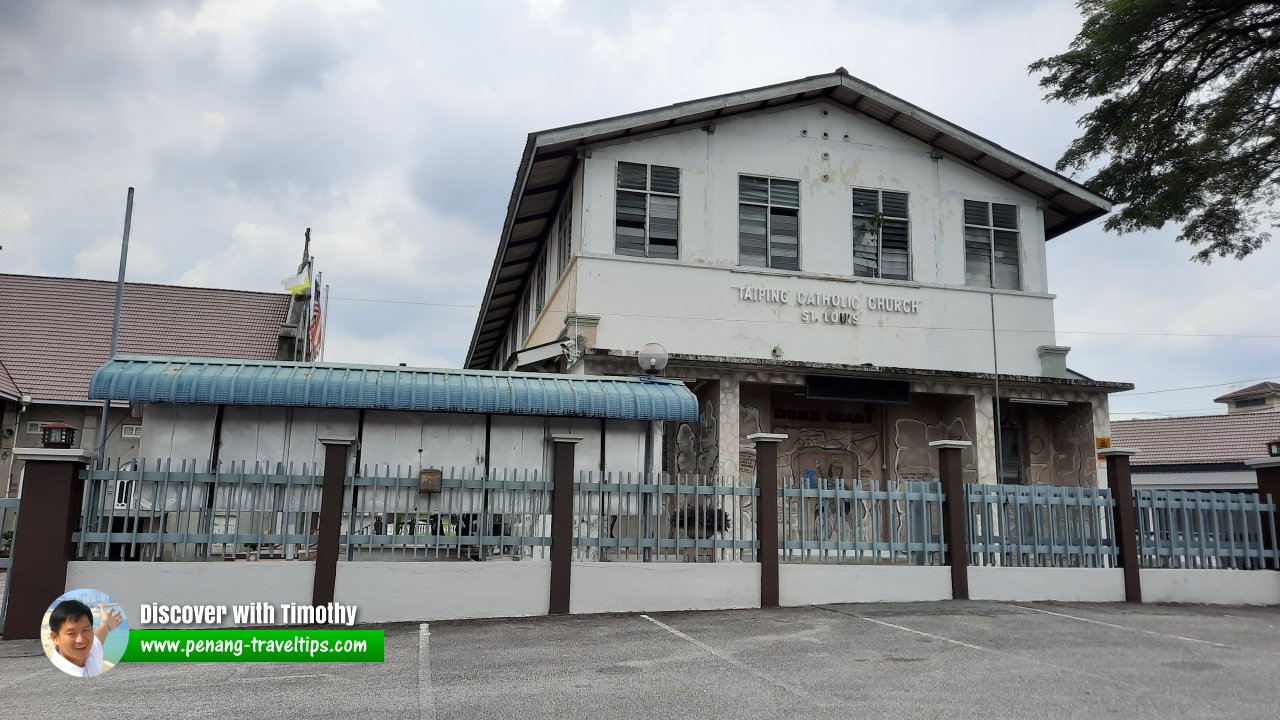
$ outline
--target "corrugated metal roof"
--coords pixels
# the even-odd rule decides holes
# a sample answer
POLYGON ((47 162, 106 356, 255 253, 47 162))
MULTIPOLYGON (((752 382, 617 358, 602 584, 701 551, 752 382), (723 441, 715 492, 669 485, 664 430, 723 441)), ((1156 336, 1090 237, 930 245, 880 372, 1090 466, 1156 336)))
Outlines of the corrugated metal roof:
MULTIPOLYGON (((90 376, 109 357, 116 282, 74 278, 0 274, 0 357, 19 390, 39 400, 86 402, 90 376)), ((276 357, 280 327, 285 320, 291 298, 287 294, 135 283, 125 283, 119 349, 121 354, 150 354, 214 356, 268 360, 276 357)))
POLYGON ((660 378, 605 377, 444 369, 243 361, 197 358, 119 356, 101 367, 93 376, 89 392, 90 398, 140 402, 374 409, 649 420, 696 421, 697 400, 682 382, 660 378))
POLYGON ((1280 411, 1220 415, 1114 421, 1110 423, 1112 444, 1116 447, 1137 448, 1142 452, 1130 458, 1131 465, 1187 465, 1241 462, 1266 455, 1266 443, 1280 438, 1280 411))

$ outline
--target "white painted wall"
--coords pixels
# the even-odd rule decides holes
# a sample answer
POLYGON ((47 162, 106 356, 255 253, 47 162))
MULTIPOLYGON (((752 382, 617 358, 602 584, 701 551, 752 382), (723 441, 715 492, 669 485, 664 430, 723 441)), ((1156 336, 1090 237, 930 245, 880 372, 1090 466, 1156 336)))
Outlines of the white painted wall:
POLYGON ((1141 569, 1140 574, 1143 602, 1219 604, 1226 605, 1280 605, 1280 572, 1267 570, 1154 569, 1141 569))
POLYGON ((988 567, 970 566, 968 570, 969 593, 971 599, 1021 602, 1044 601, 1085 602, 1120 602, 1125 600, 1123 570, 1118 568, 1084 568, 988 567))
POLYGON ((995 292, 998 325, 1009 330, 1000 336, 1000 372, 1039 375, 1038 345, 1055 344, 1052 304, 1044 261, 1043 221, 1034 195, 948 159, 931 161, 926 146, 878 123, 829 104, 818 103, 718 122, 714 135, 697 129, 595 148, 583 167, 580 216, 582 257, 576 269, 576 312, 601 316, 596 346, 629 350, 659 340, 670 352, 765 358, 779 345, 786 360, 991 372, 990 292, 964 288, 963 200, 1011 203, 1019 207, 1023 292, 995 292), (613 254, 617 162, 671 165, 681 169, 680 261, 624 259, 613 254), (740 173, 800 180, 801 273, 743 268, 738 265, 738 178, 740 173), (853 186, 909 192, 913 281, 852 280, 851 190, 853 186), (859 326, 802 323, 794 298, 797 290, 853 295, 865 302, 872 297, 921 301, 918 315, 863 310, 859 326), (734 285, 792 290, 791 304, 778 305, 740 300, 734 285))
POLYGON ((357 621, 362 623, 419 621, 547 615, 549 609, 550 563, 546 561, 522 561, 514 562, 339 562, 334 600, 341 603, 358 605, 357 621))
POLYGON ((746 608, 758 608, 760 604, 760 565, 756 563, 655 563, 623 562, 591 563, 575 562, 572 569, 570 609, 572 613, 645 612, 746 608))
MULTIPOLYGON (((72 561, 68 566, 66 589, 93 588, 107 593, 120 602, 132 628, 139 628, 140 608, 144 602, 177 605, 241 605, 255 602, 311 604, 314 575, 314 561, 220 563, 216 562, 112 562, 72 561)), ((222 626, 233 626, 229 609, 227 619, 222 626)))
POLYGON ((779 568, 779 603, 783 606, 836 603, 893 602, 931 601, 951 599, 950 567, 876 566, 846 566, 782 563, 779 568))
POLYGON ((195 460, 199 465, 209 462, 213 446, 213 439, 217 406, 192 406, 151 403, 145 407, 142 420, 143 432, 139 447, 139 457, 143 459, 154 459, 195 460))

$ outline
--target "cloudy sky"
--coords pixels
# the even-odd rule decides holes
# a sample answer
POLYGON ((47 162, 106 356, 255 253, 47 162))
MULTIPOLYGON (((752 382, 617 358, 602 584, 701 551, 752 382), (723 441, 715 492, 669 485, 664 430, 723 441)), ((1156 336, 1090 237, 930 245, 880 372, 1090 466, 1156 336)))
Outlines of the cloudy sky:
MULTIPOLYGON (((554 0, 431 3, 364 0, 8 0, 0 9, 0 271, 115 279, 126 187, 138 188, 128 266, 130 280, 273 291, 299 260, 303 228, 312 227, 318 266, 332 290, 327 360, 457 367, 463 361, 525 137, 529 132, 848 68, 852 74, 1050 167, 1074 136, 1080 108, 1046 104, 1027 64, 1065 48, 1080 25, 1078 11, 1066 0, 790 2, 597 2, 554 0)), ((1095 223, 1049 243, 1051 289, 1056 293, 1060 344, 1072 346, 1069 365, 1093 378, 1136 382, 1137 390, 1112 401, 1116 414, 1215 412, 1214 396, 1280 374, 1279 243, 1242 262, 1189 263, 1191 248, 1172 242, 1177 228, 1141 235, 1109 236, 1095 223)))

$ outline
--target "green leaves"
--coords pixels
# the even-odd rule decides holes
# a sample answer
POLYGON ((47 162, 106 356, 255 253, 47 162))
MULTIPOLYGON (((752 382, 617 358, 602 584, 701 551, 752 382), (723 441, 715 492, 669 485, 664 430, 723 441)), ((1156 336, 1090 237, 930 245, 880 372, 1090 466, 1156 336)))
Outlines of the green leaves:
POLYGON ((1275 208, 1280 191, 1280 2, 1228 0, 1082 0, 1078 4, 1086 21, 1066 53, 1034 62, 1029 70, 1040 74, 1047 99, 1068 102, 1097 101, 1097 105, 1079 120, 1084 133, 1071 144, 1058 163, 1059 170, 1082 170, 1099 162, 1101 166, 1085 185, 1123 205, 1104 225, 1108 230, 1122 232, 1156 229, 1170 222, 1184 223, 1178 239, 1200 249, 1191 259, 1207 263, 1216 257, 1244 258, 1270 239, 1267 230, 1280 225, 1275 208))

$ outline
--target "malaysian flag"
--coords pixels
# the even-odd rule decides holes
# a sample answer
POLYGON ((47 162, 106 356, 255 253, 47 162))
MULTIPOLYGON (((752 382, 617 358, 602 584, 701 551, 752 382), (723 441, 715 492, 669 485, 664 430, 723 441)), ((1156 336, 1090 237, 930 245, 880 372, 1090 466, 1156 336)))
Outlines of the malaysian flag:
POLYGON ((312 297, 312 311, 309 334, 310 354, 310 360, 314 361, 320 357, 323 343, 323 326, 322 309, 319 279, 314 282, 312 297))

